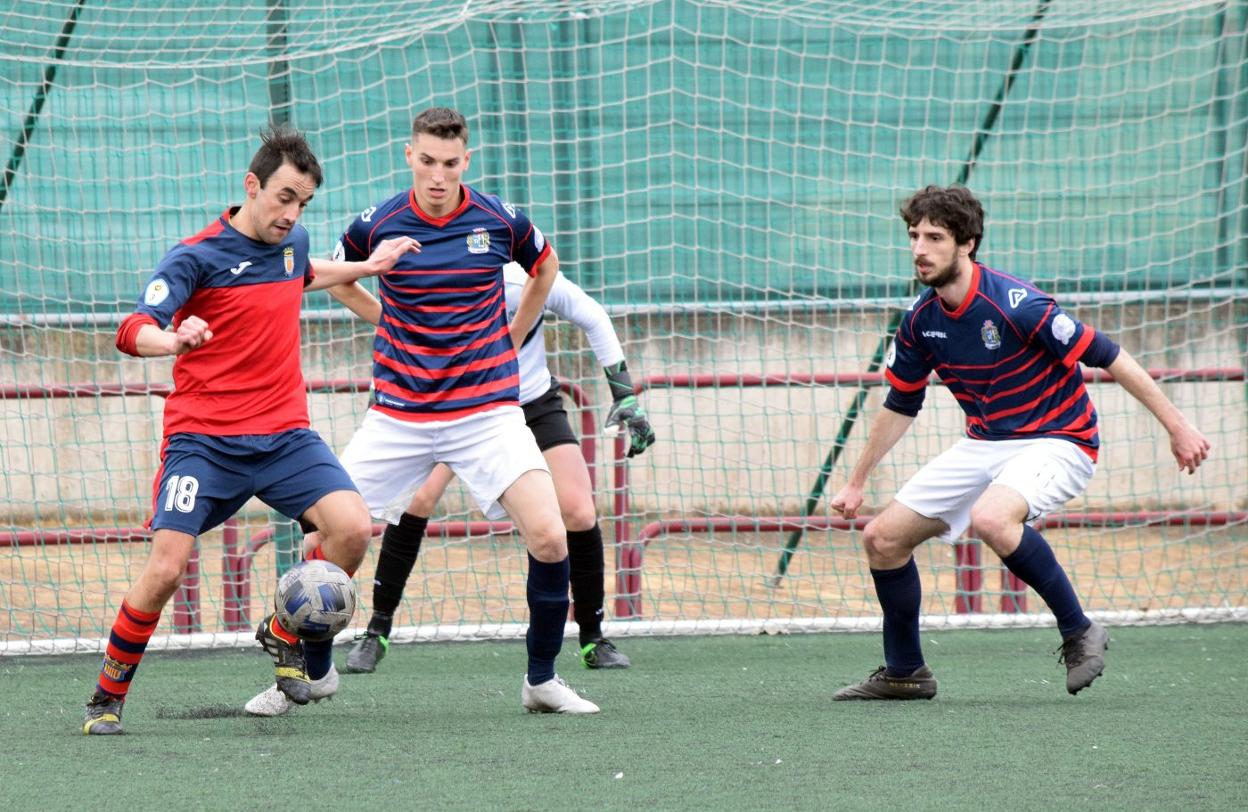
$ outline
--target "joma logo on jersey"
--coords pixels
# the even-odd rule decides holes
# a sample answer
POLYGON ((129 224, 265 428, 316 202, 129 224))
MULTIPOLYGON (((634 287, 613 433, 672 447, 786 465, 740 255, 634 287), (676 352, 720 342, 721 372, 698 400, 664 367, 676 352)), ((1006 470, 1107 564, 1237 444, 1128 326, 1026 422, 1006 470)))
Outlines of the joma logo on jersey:
POLYGON ((981 328, 981 337, 986 348, 993 351, 1001 346, 1001 337, 998 329, 992 320, 985 320, 981 328))
POLYGON ((239 265, 229 268, 229 272, 233 275, 238 275, 253 264, 251 261, 242 261, 239 265))
POLYGON ((284 272, 287 277, 289 277, 293 275, 295 265, 294 256, 294 247, 286 247, 283 252, 283 258, 284 272))
POLYGON ((483 254, 489 251, 489 232, 484 228, 476 228, 466 239, 468 252, 475 254, 483 254))

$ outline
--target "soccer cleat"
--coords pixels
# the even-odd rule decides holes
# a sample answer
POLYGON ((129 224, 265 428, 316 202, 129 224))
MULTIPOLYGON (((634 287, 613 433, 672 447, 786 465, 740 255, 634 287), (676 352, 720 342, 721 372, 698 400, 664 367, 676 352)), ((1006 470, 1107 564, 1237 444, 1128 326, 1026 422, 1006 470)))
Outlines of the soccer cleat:
POLYGON ((522 706, 531 713, 595 714, 601 710, 597 705, 581 697, 561 678, 557 675, 552 679, 535 686, 531 685, 526 674, 523 682, 522 693, 522 706))
POLYGON ((271 629, 271 624, 276 622, 274 615, 270 614, 260 624, 257 630, 256 637, 266 652, 274 658, 275 666, 276 688, 296 704, 307 704, 310 700, 310 680, 306 671, 306 661, 299 643, 291 645, 274 634, 271 629))
POLYGON ((370 631, 356 637, 354 644, 348 654, 346 662, 346 671, 350 673, 373 673, 377 665, 384 657, 388 651, 389 643, 387 636, 375 634, 370 631))
POLYGON ((582 664, 586 669, 621 669, 630 667, 631 663, 629 658, 620 652, 611 641, 605 638, 599 638, 580 648, 579 656, 582 664))
POLYGON ((898 700, 931 699, 937 694, 937 683, 932 672, 925 664, 908 676, 896 677, 888 675, 885 666, 881 666, 864 680, 841 689, 833 695, 833 701, 856 700, 898 700))
POLYGON ((1072 696, 1088 686, 1104 671, 1104 653, 1108 648, 1109 637, 1106 628, 1095 621, 1091 621, 1090 625, 1081 631, 1064 640, 1060 649, 1059 661, 1065 664, 1067 671, 1066 689, 1072 696))
POLYGON ((119 735, 123 733, 121 721, 122 708, 125 701, 123 697, 119 697, 97 691, 92 696, 86 704, 84 718, 83 735, 119 735))
MULTIPOLYGON (((283 715, 293 708, 294 704, 275 684, 246 702, 245 710, 249 715, 267 717, 273 717, 283 715)), ((332 699, 339 686, 339 673, 331 663, 330 670, 321 679, 311 680, 309 693, 311 702, 319 702, 324 699, 332 699)))

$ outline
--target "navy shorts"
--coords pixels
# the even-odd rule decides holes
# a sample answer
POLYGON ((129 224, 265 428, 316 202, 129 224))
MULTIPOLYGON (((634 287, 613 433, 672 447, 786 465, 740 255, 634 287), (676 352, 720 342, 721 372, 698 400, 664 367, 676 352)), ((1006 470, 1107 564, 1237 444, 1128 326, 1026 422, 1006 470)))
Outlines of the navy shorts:
POLYGON ((154 514, 147 524, 152 530, 169 529, 197 536, 223 523, 254 496, 291 519, 297 519, 324 495, 341 490, 358 491, 353 482, 322 438, 311 429, 296 429, 269 435, 216 436, 181 432, 170 437, 162 451, 162 465, 154 483, 154 514))
POLYGON ((559 384, 556 379, 552 379, 552 387, 547 392, 522 406, 526 423, 535 437, 539 449, 543 452, 558 445, 578 443, 566 412, 559 384))

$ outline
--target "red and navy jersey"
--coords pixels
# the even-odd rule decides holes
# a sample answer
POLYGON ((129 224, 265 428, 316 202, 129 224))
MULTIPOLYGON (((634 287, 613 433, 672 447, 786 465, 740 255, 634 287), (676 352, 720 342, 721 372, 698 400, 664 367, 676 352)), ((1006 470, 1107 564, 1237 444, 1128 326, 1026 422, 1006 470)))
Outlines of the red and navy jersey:
POLYGON ((301 371, 299 318, 304 286, 312 279, 308 232, 297 223, 281 244, 273 245, 248 238, 228 224, 234 209, 226 212, 198 234, 184 240, 166 254, 151 275, 134 313, 118 328, 117 346, 133 355, 135 335, 144 323, 164 328, 172 322, 175 326, 191 315, 206 321, 214 337, 203 346, 177 357, 173 365, 174 392, 167 398, 164 411, 164 436, 184 432, 222 436, 270 434, 309 426, 305 382, 301 371))
POLYGON ((404 254, 393 269, 380 277, 379 291, 383 311, 374 342, 375 408, 398 419, 411 421, 450 420, 503 405, 518 405, 519 379, 516 355, 508 329, 503 266, 514 260, 531 276, 551 252, 551 246, 523 212, 494 196, 484 195, 463 185, 463 202, 453 211, 437 219, 420 210, 411 189, 363 212, 348 228, 335 251, 335 260, 362 261, 385 239, 408 235, 421 243, 421 252, 404 254))
POLYGON ((911 394, 923 389, 934 370, 965 412, 967 435, 973 439, 998 440, 1045 437, 1059 437, 1080 445, 1095 459, 1099 441, 1096 413, 1083 382, 1079 359, 1095 336, 1094 330, 1065 314, 1052 298, 1026 282, 976 263, 967 296, 956 310, 949 310, 933 289, 927 290, 912 303, 898 330, 888 356, 885 376, 898 391, 911 394))

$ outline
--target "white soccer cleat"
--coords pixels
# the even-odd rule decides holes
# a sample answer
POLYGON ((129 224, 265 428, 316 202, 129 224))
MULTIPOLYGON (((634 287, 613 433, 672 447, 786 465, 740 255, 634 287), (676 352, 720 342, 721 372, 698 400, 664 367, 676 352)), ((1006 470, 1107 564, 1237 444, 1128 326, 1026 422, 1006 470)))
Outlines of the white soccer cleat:
POLYGON ((529 712, 545 713, 591 714, 600 712, 600 708, 595 704, 579 696, 563 679, 556 675, 553 679, 535 686, 530 684, 526 674, 523 682, 522 693, 522 704, 529 712))
MULTIPOLYGON (((275 684, 246 702, 245 712, 252 716, 273 717, 283 715, 296 706, 275 684)), ((310 700, 316 702, 332 697, 338 689, 340 680, 335 666, 331 664, 329 672, 321 678, 310 682, 310 700)))

